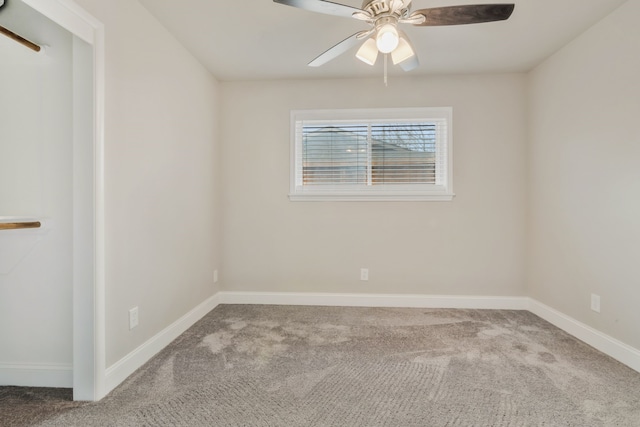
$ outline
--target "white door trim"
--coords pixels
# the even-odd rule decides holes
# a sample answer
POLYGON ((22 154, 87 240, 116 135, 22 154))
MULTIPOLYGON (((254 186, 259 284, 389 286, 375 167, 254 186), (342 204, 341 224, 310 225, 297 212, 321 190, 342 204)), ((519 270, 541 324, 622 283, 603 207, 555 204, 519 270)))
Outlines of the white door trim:
MULTIPOLYGON (((94 108, 93 139, 93 163, 89 168, 93 176, 93 191, 87 196, 92 199, 86 201, 93 209, 92 221, 94 234, 91 240, 93 247, 83 248, 93 253, 93 283, 74 281, 73 322, 73 383, 75 400, 98 400, 105 396, 106 349, 105 338, 105 265, 104 168, 105 62, 104 25, 71 0, 21 0, 26 4, 53 21, 93 47, 93 104, 94 108)), ((79 263, 74 249, 74 278, 79 263)), ((79 184, 78 180, 83 179, 74 172, 74 187, 79 184)))

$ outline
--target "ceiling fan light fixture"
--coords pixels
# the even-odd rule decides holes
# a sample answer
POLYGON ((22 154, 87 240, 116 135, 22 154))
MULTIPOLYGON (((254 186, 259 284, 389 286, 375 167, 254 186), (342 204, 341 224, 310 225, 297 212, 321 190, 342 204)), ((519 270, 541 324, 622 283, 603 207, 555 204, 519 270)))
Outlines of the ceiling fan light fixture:
MULTIPOLYGON (((312 66, 319 66, 343 54, 366 39, 356 54, 357 58, 370 65, 374 65, 380 53, 384 53, 385 77, 386 84, 387 55, 391 53, 393 65, 398 65, 405 71, 409 71, 419 66, 418 56, 405 33, 398 28, 398 24, 409 24, 414 26, 427 27, 475 24, 503 21, 509 18, 514 10, 515 4, 479 4, 433 7, 411 11, 412 0, 362 0, 362 7, 358 8, 328 0, 272 0, 277 3, 315 12, 355 19, 368 23, 368 29, 356 33, 343 40, 317 57, 307 65, 312 66)), ((7 1, 0 0, 0 7, 7 1)))
POLYGON ((379 51, 383 53, 390 53, 396 49, 399 43, 399 36, 398 32, 396 28, 393 24, 384 24, 378 31, 376 37, 376 44, 379 51))
POLYGON ((360 60, 369 65, 374 65, 377 59, 378 55, 378 49, 376 41, 373 37, 367 39, 356 53, 356 57, 360 60))
POLYGON ((415 52, 413 48, 407 38, 403 35, 400 35, 399 42, 397 48, 391 53, 393 64, 396 65, 414 56, 415 56, 415 52))

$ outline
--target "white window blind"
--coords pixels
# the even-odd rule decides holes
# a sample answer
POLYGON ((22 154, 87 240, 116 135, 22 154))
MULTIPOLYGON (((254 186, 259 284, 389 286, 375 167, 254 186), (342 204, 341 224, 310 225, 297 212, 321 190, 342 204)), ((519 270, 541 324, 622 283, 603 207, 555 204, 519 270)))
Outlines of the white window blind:
POLYGON ((450 134, 451 108, 430 109, 361 110, 297 111, 292 113, 292 181, 290 197, 294 200, 369 200, 390 199, 415 200, 451 200, 451 194, 450 134))

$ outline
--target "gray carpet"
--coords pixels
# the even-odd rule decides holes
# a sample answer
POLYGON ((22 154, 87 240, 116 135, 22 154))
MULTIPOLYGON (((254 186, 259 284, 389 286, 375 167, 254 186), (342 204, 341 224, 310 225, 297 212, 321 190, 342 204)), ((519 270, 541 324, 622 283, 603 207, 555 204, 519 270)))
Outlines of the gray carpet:
POLYGON ((640 374, 598 352, 526 311, 354 308, 225 305, 216 308, 100 402, 66 409, 44 420, 38 418, 32 425, 52 426, 449 426, 640 426, 640 374))
POLYGON ((82 406, 83 402, 72 402, 73 394, 72 389, 44 388, 14 387, 0 387, 0 427, 14 427, 31 426, 39 422, 50 418, 71 408, 82 406))

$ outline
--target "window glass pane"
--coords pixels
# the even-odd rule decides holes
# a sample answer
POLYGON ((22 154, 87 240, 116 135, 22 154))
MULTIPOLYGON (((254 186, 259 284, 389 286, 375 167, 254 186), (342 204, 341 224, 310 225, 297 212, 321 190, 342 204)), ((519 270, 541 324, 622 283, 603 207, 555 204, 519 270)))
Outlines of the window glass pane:
POLYGON ((436 184, 436 123, 402 123, 364 124, 323 125, 303 125, 303 185, 358 184, 436 184), (369 181, 368 170, 371 165, 371 178, 369 181))
POLYGON ((372 184, 435 184, 436 163, 435 159, 436 149, 436 125, 432 123, 398 123, 394 124, 376 124, 371 126, 372 148, 372 184))
POLYGON ((367 135, 368 131, 366 125, 325 126, 303 126, 302 154, 303 166, 303 185, 367 184, 368 147, 367 135))

